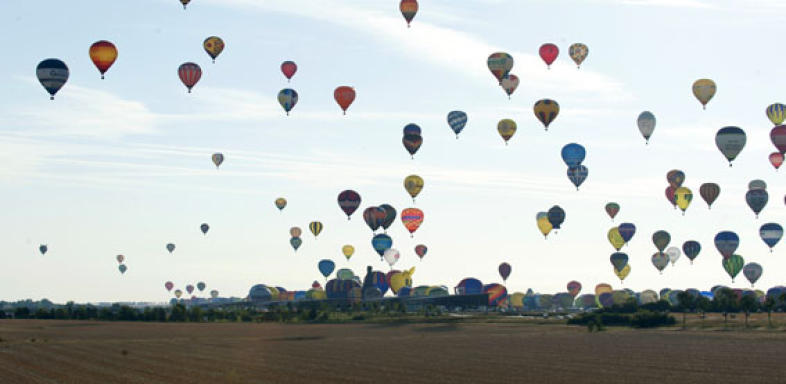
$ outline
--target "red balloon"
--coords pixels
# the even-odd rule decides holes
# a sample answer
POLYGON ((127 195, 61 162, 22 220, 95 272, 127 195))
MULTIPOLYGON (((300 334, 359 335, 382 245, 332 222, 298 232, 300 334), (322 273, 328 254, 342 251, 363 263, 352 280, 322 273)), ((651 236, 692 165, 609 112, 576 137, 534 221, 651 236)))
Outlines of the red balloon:
POLYGON ((771 140, 774 145, 781 154, 786 153, 786 125, 779 125, 772 129, 770 134, 771 140))
POLYGON ((666 198, 667 198, 672 205, 676 208, 676 197, 675 193, 677 188, 673 186, 670 185, 665 191, 666 198))
POLYGON ((171 281, 167 281, 164 286, 169 291, 171 291, 174 286, 174 285, 171 281))
POLYGON ((200 80, 202 73, 201 68, 196 64, 192 62, 188 62, 181 65, 178 70, 178 74, 180 79, 187 88, 190 94, 193 86, 200 80))
POLYGON ((281 71, 288 80, 290 80, 296 72, 297 70, 297 66, 295 62, 291 61, 284 61, 281 65, 281 71))
POLYGON ((769 155, 769 160, 776 170, 781 166, 784 161, 784 156, 782 153, 778 152, 774 152, 769 155))
POLYGON ((402 222, 407 229, 411 234, 415 232, 419 227, 422 223, 424 219, 424 214, 420 209, 414 208, 408 208, 403 210, 401 214, 401 218, 402 222))
POLYGON ((348 86, 340 86, 335 89, 334 94, 334 98, 339 105, 342 109, 345 115, 346 111, 355 99, 356 94, 354 89, 348 86))
POLYGON ((550 43, 546 43, 541 46, 539 50, 540 56, 550 69, 550 66, 556 59, 558 57, 559 51, 558 47, 555 45, 550 43))

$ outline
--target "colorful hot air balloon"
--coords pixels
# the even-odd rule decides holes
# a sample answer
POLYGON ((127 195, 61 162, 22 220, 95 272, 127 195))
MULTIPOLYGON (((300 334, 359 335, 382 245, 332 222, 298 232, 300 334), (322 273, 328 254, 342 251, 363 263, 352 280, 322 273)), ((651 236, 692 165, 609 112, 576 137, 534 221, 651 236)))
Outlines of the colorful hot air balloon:
POLYGON ((210 227, 209 226, 207 223, 203 223, 200 225, 200 229, 202 233, 206 235, 206 234, 209 230, 210 227))
POLYGON ((403 133, 406 137, 406 135, 411 135, 420 136, 422 132, 421 128, 416 124, 412 123, 408 123, 403 129, 403 133))
POLYGON ((738 127, 729 126, 720 129, 716 135, 716 144, 721 153, 728 159, 730 168, 732 166, 732 162, 742 150, 746 143, 746 135, 744 131, 738 127))
POLYGON ((567 171, 567 176, 574 185, 578 191, 581 184, 585 181, 588 176, 588 169, 585 165, 580 165, 575 167, 569 167, 567 171))
POLYGON ((274 202, 275 206, 281 211, 282 210, 286 207, 287 203, 287 200, 284 198, 277 198, 274 202))
POLYGON ((291 237, 300 237, 302 233, 302 232, 301 228, 297 227, 291 227, 289 231, 291 237))
POLYGON ((558 57, 559 51, 558 47, 554 44, 550 43, 542 44, 539 50, 539 54, 543 61, 547 64, 547 68, 551 69, 550 66, 556 59, 558 57))
POLYGON ((770 133, 770 137, 773 144, 782 155, 786 152, 786 125, 779 125, 772 128, 770 133))
POLYGON ((766 110, 766 114, 769 120, 776 126, 782 124, 785 119, 786 121, 786 105, 779 103, 775 103, 769 106, 768 106, 766 110))
POLYGON ((520 81, 516 75, 512 74, 507 74, 509 75, 501 80, 500 85, 507 95, 509 99, 512 94, 518 86, 520 81))
POLYGON ((173 253, 173 252, 175 249, 175 244, 171 243, 169 243, 166 245, 166 249, 167 249, 169 253, 173 253))
POLYGON ((690 240, 683 243, 682 250, 683 252, 690 261, 693 265, 693 260, 697 257, 701 250, 701 244, 696 241, 690 240))
POLYGON ((547 213, 548 220, 554 229, 561 229, 560 225, 564 222, 565 218, 565 212, 562 208, 557 205, 551 207, 547 213))
POLYGON ((121 254, 116 256, 116 259, 118 263, 122 264, 125 259, 124 255, 121 254))
POLYGON ((624 246, 625 242, 620 233, 618 227, 613 227, 608 231, 607 236, 608 239, 613 248, 614 248, 618 251, 624 246))
POLYGON ((746 202, 750 208, 755 214, 755 216, 757 219, 759 214, 766 205, 768 201, 768 192, 763 189, 754 189, 748 191, 745 196, 746 202))
POLYGON ((174 285, 171 281, 167 281, 164 285, 166 290, 169 291, 171 291, 173 289, 174 285))
POLYGON ((225 47, 225 42, 219 37, 215 36, 211 36, 206 38, 203 43, 203 47, 206 52, 211 58, 213 63, 215 63, 215 59, 219 56, 225 47))
POLYGON ((401 0, 399 8, 403 16, 407 23, 407 27, 409 28, 411 22, 415 16, 418 10, 418 5, 417 0, 401 0))
POLYGON ((385 250, 383 254, 383 259, 388 263, 392 270, 392 266, 400 259, 400 253, 398 250, 390 248, 390 249, 385 250))
POLYGON ((334 99, 342 109, 344 116, 346 113, 346 111, 355 99, 356 95, 354 88, 347 86, 338 86, 334 91, 334 99))
POLYGON ((707 204, 709 209, 711 209, 711 206, 720 194, 720 186, 715 183, 705 183, 700 186, 700 194, 707 204))
POLYGON ((199 291, 202 292, 206 288, 206 284, 203 282, 198 282, 196 286, 199 291))
POLYGON ((768 157, 770 162, 776 170, 783 164, 784 160, 784 156, 782 153, 778 152, 773 152, 768 157))
POLYGON ((402 222, 411 235, 419 228, 422 223, 424 219, 424 214, 420 209, 414 208, 406 208, 401 213, 401 218, 402 222))
POLYGON ((39 252, 43 255, 45 255, 46 254, 48 250, 48 246, 43 244, 39 246, 39 252))
POLYGON ((92 61, 101 74, 101 79, 104 79, 104 74, 113 64, 117 60, 118 52, 114 44, 105 40, 100 40, 91 45, 89 51, 89 55, 92 61))
POLYGON ((174 294, 176 298, 178 298, 179 299, 182 295, 182 291, 178 289, 179 290, 175 290, 174 294))
POLYGON ((298 249, 302 244, 302 239, 299 237, 292 237, 290 240, 290 244, 295 251, 299 250, 298 249))
POLYGON ((652 113, 648 111, 644 111, 638 116, 637 123, 639 129, 647 144, 654 131, 656 123, 656 118, 652 113))
POLYGON ((468 118, 466 113, 462 111, 452 111, 448 113, 447 118, 448 125, 455 134, 457 139, 459 134, 465 127, 468 118))
POLYGON ((680 170, 672 170, 667 173, 667 180, 670 186, 677 188, 681 187, 686 177, 684 172, 680 170))
POLYGON ((178 69, 178 75, 182 83, 187 87, 188 93, 191 93, 192 88, 197 84, 201 77, 202 73, 200 66, 195 63, 191 62, 187 62, 180 65, 178 69))
POLYGON ((548 219, 548 214, 545 212, 539 212, 536 216, 536 222, 539 229, 546 239, 547 236, 553 228, 551 224, 548 219))
POLYGON ((342 248, 342 252, 348 261, 354 253, 355 252, 355 248, 351 245, 344 245, 342 248))
POLYGON ((283 61, 280 67, 281 71, 287 79, 288 83, 297 71, 297 66, 295 62, 293 61, 283 61))
POLYGON ((625 268, 628 264, 629 258, 627 254, 620 252, 615 252, 610 257, 610 261, 614 268, 618 271, 620 271, 625 268))
POLYGON ((426 254, 428 250, 428 249, 425 245, 421 244, 420 244, 415 247, 415 252, 418 257, 422 260, 423 258, 426 254))
POLYGON ((287 88, 281 90, 278 94, 278 99, 279 103, 285 111, 287 116, 289 113, 294 107, 298 101, 298 95, 296 91, 292 89, 287 88))
POLYGON ((384 253, 384 251, 391 248, 393 243, 392 238, 386 234, 376 234, 372 239, 372 245, 375 251, 382 257, 384 253))
POLYGON ((212 161, 216 167, 218 169, 221 164, 223 163, 224 159, 224 155, 221 153, 214 153, 211 157, 212 161))
POLYGON ((569 55, 576 64, 579 69, 581 64, 585 60, 588 55, 588 48, 585 44, 579 43, 573 43, 569 48, 569 55))
MULTIPOLYGON (((183 9, 185 10, 188 3, 190 3, 191 0, 179 0, 182 5, 183 5, 183 9)), ((179 296, 178 297, 179 299, 179 296)))
POLYGON ((517 126, 515 121, 511 119, 503 119, 498 122, 498 131, 500 135, 503 139, 506 145, 510 139, 515 133, 517 129, 517 126))
POLYGON ((692 200, 693 195, 691 190, 685 187, 678 187, 675 192, 675 199, 676 205, 683 211, 683 215, 690 204, 692 200))
POLYGON ((567 285, 567 290, 569 294, 575 298, 581 292, 582 286, 580 282, 576 281, 570 281, 567 285))
POLYGON ((751 287, 753 287, 755 283, 762 275, 763 269, 758 263, 752 263, 754 262, 746 264, 743 268, 743 274, 746 278, 751 284, 751 287))
POLYGON ((596 285, 595 290, 595 295, 598 296, 604 293, 609 293, 613 291, 613 290, 612 286, 606 283, 600 283, 596 285))
POLYGON ((534 113, 537 118, 544 126, 547 132, 549 126, 556 118, 558 114, 560 109, 559 105, 556 101, 549 99, 541 99, 535 103, 533 109, 534 113))
POLYGON ((118 268, 122 275, 123 274, 126 272, 127 268, 128 267, 124 264, 120 264, 118 267, 118 268))
POLYGON ((586 155, 586 151, 584 147, 575 143, 571 143, 564 146, 561 151, 561 156, 563 160, 568 167, 576 167, 580 165, 584 160, 586 155))
POLYGON ((706 104, 712 99, 716 92, 716 84, 712 80, 708 79, 699 79, 694 82, 692 88, 693 93, 695 97, 699 100, 703 107, 703 109, 706 109, 706 104))
POLYGON ((630 274, 631 268, 630 264, 628 264, 621 270, 614 269, 614 271, 615 275, 619 278, 621 282, 630 274))
POLYGON ((364 220, 368 226, 372 231, 376 231, 380 226, 386 215, 385 210, 379 207, 373 206, 364 209, 363 216, 364 220))
POLYGON ((424 180, 420 176, 416 175, 408 175, 404 180, 404 188, 413 199, 413 203, 415 202, 415 198, 421 191, 424 186, 424 180))
POLYGON ((384 216, 380 216, 379 222, 381 227, 386 230, 394 223, 397 216, 397 212, 395 208, 388 204, 383 204, 378 207, 384 212, 384 216))
POLYGON ((660 230, 655 232, 652 236, 652 241, 656 248, 661 252, 663 252, 670 242, 671 238, 670 234, 664 230, 660 230))
POLYGON ((311 232, 315 237, 316 238, 321 232, 323 228, 323 224, 318 221, 314 221, 309 224, 309 228, 311 232))
POLYGON ((338 195, 337 199, 339 206, 342 210, 347 216, 348 220, 350 220, 351 215, 357 210, 361 202, 361 197, 356 191, 352 190, 344 190, 338 195))
POLYGON ((635 235, 636 229, 635 225, 631 223, 621 223, 618 227, 618 231, 625 243, 628 243, 632 238, 635 235))
POLYGON ((676 193, 677 187, 671 186, 671 185, 665 189, 665 196, 675 209, 676 209, 677 206, 676 201, 676 193))
POLYGON ((734 281, 734 279, 739 273, 742 269, 745 263, 744 259, 739 255, 733 254, 729 258, 722 260, 722 265, 725 270, 732 280, 732 284, 734 281))
POLYGON ((502 52, 497 52, 490 55, 487 60, 487 65, 492 74, 498 81, 501 84, 502 79, 506 77, 509 73, 513 66, 514 62, 512 56, 506 53, 502 52))
POLYGON ((728 259, 737 249, 739 245, 739 237, 736 233, 729 231, 723 231, 716 234, 714 238, 714 243, 716 247, 723 257, 724 259, 728 259))
POLYGON ((335 264, 332 260, 324 259, 318 262, 318 269, 321 274, 327 279, 328 276, 333 272, 335 268, 335 264))
POLYGON ((651 258, 652 263, 659 271, 662 275, 663 268, 664 270, 668 264, 668 258, 666 254, 665 254, 661 251, 654 253, 651 258))
POLYGON ((678 247, 672 246, 668 248, 667 248, 665 252, 664 252, 668 257, 672 265, 674 265, 681 255, 680 249, 678 247))
POLYGON ((782 237, 784 232, 782 226, 776 223, 766 223, 760 227, 760 231, 759 231, 761 239, 765 242, 770 249, 770 252, 773 252, 772 248, 779 242, 782 237))
POLYGON ((414 155, 419 149, 423 143, 423 139, 421 135, 405 134, 402 139, 402 143, 411 156, 412 159, 414 159, 414 155))
POLYGON ((612 220, 613 220, 618 213, 620 209, 620 207, 618 203, 612 202, 610 202, 606 204, 605 209, 606 212, 612 220))
POLYGON ((69 78, 69 70, 65 63, 58 59, 47 59, 42 61, 37 65, 36 74, 39 81, 50 95, 50 100, 54 100, 55 95, 63 86, 69 78))
POLYGON ((512 269, 510 264, 504 262, 499 265, 498 270, 499 273, 503 280, 504 283, 511 273, 512 269))

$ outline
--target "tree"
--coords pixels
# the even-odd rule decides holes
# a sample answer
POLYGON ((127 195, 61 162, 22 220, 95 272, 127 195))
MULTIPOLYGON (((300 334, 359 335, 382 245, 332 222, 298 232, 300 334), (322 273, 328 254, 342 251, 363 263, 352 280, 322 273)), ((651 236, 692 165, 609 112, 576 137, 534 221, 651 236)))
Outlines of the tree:
POLYGON ((774 297, 768 295, 765 300, 761 307, 767 311, 768 317, 768 328, 772 328, 771 315, 776 305, 776 301, 774 297))
POLYGON ((677 296, 679 303, 678 307, 682 313, 682 328, 685 329, 686 327, 686 313, 690 311, 692 312, 696 307, 697 299, 695 295, 687 291, 680 291, 677 296))
POLYGON ((748 322, 749 318, 751 312, 757 311, 759 307, 759 303, 757 298, 751 294, 747 294, 742 297, 739 304, 740 308, 744 311, 745 315, 745 328, 749 327, 748 326, 748 322))
POLYGON ((178 303, 172 306, 168 321, 179 322, 183 322, 187 320, 187 312, 186 307, 182 304, 178 303))
POLYGON ((716 302, 719 310, 723 312, 724 318, 724 327, 726 327, 728 322, 728 312, 736 312, 738 309, 737 295, 734 291, 728 288, 722 288, 718 290, 717 289, 714 299, 716 302))
POLYGON ((701 311, 702 327, 703 327, 704 320, 706 316, 706 312, 711 308, 712 304, 709 298, 708 298, 704 296, 699 296, 696 301, 696 308, 701 311))

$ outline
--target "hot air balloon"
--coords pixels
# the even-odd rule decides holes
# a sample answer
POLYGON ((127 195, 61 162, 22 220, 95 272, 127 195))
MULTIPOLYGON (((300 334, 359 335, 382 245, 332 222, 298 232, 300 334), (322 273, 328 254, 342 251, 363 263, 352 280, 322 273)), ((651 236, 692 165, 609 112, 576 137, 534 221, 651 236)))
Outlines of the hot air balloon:
POLYGON ((186 290, 188 294, 192 294, 194 290, 194 286, 189 284, 189 285, 186 286, 186 290))
POLYGON ((459 134, 465 127, 468 118, 466 113, 462 111, 450 111, 447 116, 447 121, 451 129, 456 135, 457 140, 459 134))
POLYGON ((655 232, 652 236, 652 241, 656 248, 661 252, 663 252, 670 242, 671 238, 670 234, 664 230, 660 230, 655 232))
POLYGON ((536 102, 533 108, 534 113, 537 118, 544 126, 547 132, 549 126, 556 118, 558 114, 560 109, 559 105, 556 101, 549 99, 543 99, 536 102))
POLYGON ((174 285, 171 281, 167 281, 164 285, 166 290, 169 291, 171 291, 174 286, 174 285))
POLYGON ((539 229, 546 239, 547 236, 553 228, 553 227, 549 221, 547 212, 539 212, 536 216, 536 222, 539 229))
POLYGON ((766 108, 766 114, 769 120, 776 126, 781 124, 786 118, 786 105, 779 103, 774 103, 766 108))
POLYGON ((613 291, 613 290, 612 286, 606 283, 600 283, 596 285, 595 290, 595 295, 598 296, 604 293, 609 293, 613 291))
POLYGON ((714 238, 714 242, 716 247, 723 257, 724 259, 728 259, 737 249, 739 245, 739 238, 737 234, 733 232, 729 231, 723 231, 716 234, 714 238))
POLYGON ((559 50, 557 46, 551 43, 547 43, 542 45, 539 49, 539 54, 543 61, 547 64, 547 68, 550 69, 550 65, 555 61, 559 54, 559 50))
POLYGON ((498 122, 498 131, 500 135, 503 139, 507 146, 508 142, 516 132, 517 126, 514 120, 510 119, 503 119, 498 122))
POLYGON ((397 212, 395 208, 388 204, 383 204, 378 207, 384 212, 384 216, 381 216, 381 219, 379 219, 380 226, 386 231, 395 221, 397 217, 397 212))
POLYGON ((174 293, 175 297, 179 299, 182 295, 182 291, 178 289, 179 290, 175 290, 174 293))
POLYGON ((224 159, 224 155, 221 153, 214 153, 211 157, 212 161, 216 167, 218 169, 221 164, 223 163, 224 159))
POLYGON ((746 278, 751 284, 751 287, 753 287, 756 281, 762 276, 763 268, 757 263, 752 262, 747 264, 743 268, 743 274, 746 278))
POLYGON ((518 77, 514 74, 510 74, 501 80, 500 85, 507 95, 509 99, 512 94, 518 86, 520 81, 518 77))
POLYGON ((779 125, 772 128, 770 133, 770 137, 773 144, 782 155, 786 152, 786 125, 779 125))
POLYGON ((514 62, 512 56, 506 53, 502 52, 497 52, 490 55, 487 60, 487 65, 492 74, 498 81, 501 84, 502 79, 506 77, 509 73, 513 66, 514 62))
POLYGON ((547 217, 549 221, 554 229, 561 229, 560 225, 564 222, 565 218, 565 212, 560 206, 554 205, 556 206, 551 207, 547 213, 547 217))
POLYGON ((421 244, 420 244, 415 247, 415 251, 416 255, 421 259, 421 262, 423 258, 426 254, 428 250, 428 249, 425 245, 421 244))
POLYGON ((92 61, 101 74, 101 79, 104 79, 104 74, 112 65, 117 60, 118 52, 114 44, 105 40, 100 40, 91 45, 89 51, 89 55, 92 61))
POLYGON ((302 233, 302 230, 298 227, 291 227, 289 231, 291 237, 300 237, 302 233))
POLYGON ((677 188, 681 187, 686 177, 685 173, 680 170, 672 170, 667 173, 667 180, 670 186, 677 188))
POLYGON ((699 79, 694 82, 692 88, 693 93, 695 97, 699 100, 702 105, 705 110, 706 108, 706 104, 712 99, 716 92, 716 84, 712 80, 708 79, 699 79))
POLYGON ((374 206, 370 206, 364 210, 363 215, 364 220, 368 226, 372 231, 376 231, 380 226, 386 215, 386 211, 382 208, 374 206))
POLYGON ((392 270, 392 266, 400 259, 400 254, 398 250, 390 248, 390 249, 385 250, 383 254, 383 259, 388 263, 392 270))
POLYGON ((382 257, 385 251, 386 250, 392 248, 393 241, 391 237, 386 234, 376 234, 372 239, 372 245, 375 251, 382 257))
POLYGON ((415 198, 421 191, 424 186, 424 180, 420 176, 416 175, 408 175, 404 180, 404 187, 405 189, 413 199, 413 203, 415 202, 415 198))
POLYGON ((773 152, 768 157, 770 162, 776 170, 783 164, 784 160, 784 155, 779 152, 773 152))
POLYGON ((43 255, 45 255, 46 254, 48 250, 48 246, 43 244, 39 246, 39 252, 43 255))
POLYGON ((586 151, 584 147, 575 143, 571 143, 564 146, 561 151, 561 156, 563 160, 568 167, 576 167, 580 165, 584 160, 586 155, 586 151))
POLYGON ((187 62, 180 65, 178 69, 178 73, 179 77, 183 84, 187 87, 188 93, 191 93, 192 88, 197 84, 201 77, 202 73, 200 66, 195 63, 191 62, 187 62))
POLYGON ((342 252, 348 261, 354 253, 355 252, 355 248, 351 245, 344 245, 342 248, 342 252))
POLYGON ((723 267, 727 273, 731 278, 733 283, 735 278, 739 273, 742 269, 745 263, 743 258, 739 255, 733 254, 729 258, 725 258, 722 262, 723 267))
POLYGON ((419 149, 423 143, 423 139, 421 135, 415 135, 405 134, 402 139, 402 143, 407 151, 410 153, 412 159, 414 159, 414 155, 419 149))
POLYGON ((171 253, 175 250, 175 244, 171 243, 168 243, 166 246, 166 248, 170 254, 171 253))
POLYGON ((494 284, 483 285, 483 293, 486 293, 488 296, 488 306, 491 307, 501 306, 505 303, 507 296, 507 291, 505 287, 499 284, 493 283, 494 284))
POLYGON ((709 209, 711 206, 720 194, 720 186, 715 183, 705 183, 700 186, 700 194, 707 204, 709 209))
POLYGON ((748 191, 745 196, 746 202, 750 208, 755 214, 756 218, 758 218, 758 215, 766 205, 768 201, 768 194, 766 190, 762 189, 754 189, 748 191))
POLYGON ((274 202, 275 206, 281 211, 282 210, 286 207, 287 203, 287 200, 284 198, 277 198, 274 202))
POLYGON ((512 268, 511 268, 510 264, 504 262, 499 265, 498 270, 499 273, 502 278, 504 283, 511 273, 512 268))
POLYGON ((632 238, 635 235, 636 229, 635 225, 631 223, 621 223, 618 227, 618 231, 625 243, 628 243, 632 238))
POLYGON ((567 290, 569 294, 575 298, 580 292, 582 288, 582 286, 580 282, 576 281, 570 281, 567 285, 567 290))
POLYGON ((281 71, 287 79, 288 83, 297 71, 297 66, 295 62, 291 61, 283 61, 280 67, 281 71))
POLYGON ((675 199, 676 205, 683 211, 683 215, 690 204, 692 200, 693 195, 691 190, 685 187, 678 187, 675 192, 675 199))
POLYGON ((121 264, 122 264, 125 259, 124 255, 120 254, 122 255, 117 255, 116 258, 117 262, 121 264))
POLYGON ((318 262, 318 269, 321 274, 327 279, 328 276, 333 272, 335 267, 335 263, 331 260, 325 259, 318 262))
POLYGON ((352 280, 356 277, 353 271, 347 268, 342 268, 337 271, 336 274, 338 280, 352 280))
POLYGON ((619 278, 621 282, 630 274, 631 268, 630 264, 628 264, 621 270, 614 269, 614 271, 615 275, 619 278))
POLYGON ((749 190, 755 190, 757 189, 766 190, 767 186, 765 181, 759 179, 755 179, 751 181, 750 181, 748 185, 749 190))
POLYGON ((628 264, 629 258, 627 254, 619 252, 615 252, 610 257, 610 261, 614 268, 618 271, 620 271, 625 268, 628 264))
POLYGON ((667 248, 665 252, 665 253, 668 257, 672 265, 674 265, 681 255, 681 252, 679 248, 674 246, 670 246, 672 247, 667 248))
POLYGON ((352 87, 346 86, 338 86, 334 91, 334 99, 342 109, 344 116, 346 113, 346 111, 353 102, 356 96, 356 92, 352 87))
POLYGON ((619 203, 611 202, 606 204, 605 209, 606 212, 612 220, 613 220, 618 213, 620 209, 619 203))
POLYGON ((669 261, 667 255, 665 254, 661 251, 659 251, 652 255, 651 259, 652 263, 659 271, 662 275, 663 268, 664 270, 668 264, 669 261))
POLYGON ((281 90, 278 94, 278 99, 279 103, 285 111, 287 116, 289 113, 294 107, 298 101, 298 95, 296 91, 292 89, 287 88, 281 90))
POLYGON ((302 244, 302 239, 299 237, 292 237, 290 240, 290 244, 295 251, 299 250, 298 249, 302 244))
POLYGON ((202 233, 206 235, 206 234, 209 230, 209 225, 207 223, 203 223, 200 225, 200 229, 202 233))
POLYGON ((211 298, 215 299, 216 298, 219 296, 219 291, 217 290, 211 290, 210 293, 211 298))
POLYGON ((65 63, 58 59, 47 59, 42 61, 37 65, 36 74, 39 81, 50 95, 50 100, 54 100, 55 94, 59 91, 69 78, 69 70, 65 63))
POLYGON ((647 144, 654 131, 656 123, 656 118, 652 113, 648 111, 644 111, 638 116, 637 123, 639 130, 644 138, 647 144))
POLYGON ((323 228, 323 224, 318 221, 314 221, 309 224, 309 228, 311 232, 315 237, 316 238, 321 232, 323 228))
POLYGON ((690 261, 693 265, 693 260, 697 257, 701 250, 701 244, 696 241, 690 240, 683 243, 682 250, 683 252, 690 261))
POLYGON ((196 286, 199 291, 202 292, 206 288, 206 284, 203 282, 198 282, 196 286))
POLYGON ((220 55, 223 50, 225 46, 224 41, 219 37, 215 36, 211 36, 206 38, 203 43, 203 47, 206 52, 211 58, 213 63, 215 63, 215 59, 220 55))
POLYGON ((567 175, 569 179, 574 185, 578 191, 579 187, 586 179, 588 175, 588 169, 585 165, 581 165, 574 167, 569 167, 567 171, 567 175))
POLYGON ((418 10, 418 5, 417 0, 401 0, 399 8, 403 16, 407 23, 409 29, 411 22, 415 16, 418 10))
POLYGON ((746 135, 744 131, 738 127, 729 126, 720 129, 716 135, 716 145, 729 162, 729 166, 732 167, 732 162, 742 150, 746 143, 746 135))
POLYGON ((357 210, 361 202, 361 197, 356 191, 352 190, 344 190, 339 194, 337 199, 339 206, 342 210, 347 216, 348 220, 350 220, 351 215, 357 210))
POLYGON ((576 64, 579 69, 581 64, 585 60, 588 55, 588 48, 585 44, 579 43, 573 43, 569 48, 569 55, 576 64))
POLYGON ((759 233, 761 238, 770 249, 770 252, 772 252, 772 248, 779 242, 783 235, 783 230, 782 226, 776 223, 766 223, 760 227, 759 233))
POLYGON ((607 232, 607 237, 611 245, 618 251, 624 246, 625 242, 620 233, 618 227, 613 227, 607 232))
POLYGON ((403 132, 404 135, 411 135, 420 136, 422 132, 421 128, 416 124, 412 123, 409 123, 404 127, 403 132))
MULTIPOLYGON (((179 0, 183 6, 184 10, 185 10, 188 3, 190 3, 191 0, 179 0)), ((178 297, 179 299, 179 296, 178 297)))
POLYGON ((424 214, 420 209, 414 208, 408 208, 403 210, 401 214, 401 218, 402 222, 411 235, 417 230, 422 223, 424 219, 424 214))
POLYGON ((676 193, 677 187, 671 186, 671 185, 665 189, 665 195, 668 200, 673 206, 676 210, 677 205, 676 202, 676 193))
POLYGON ((123 274, 126 272, 127 268, 128 267, 124 264, 120 264, 118 267, 118 268, 122 275, 123 274))

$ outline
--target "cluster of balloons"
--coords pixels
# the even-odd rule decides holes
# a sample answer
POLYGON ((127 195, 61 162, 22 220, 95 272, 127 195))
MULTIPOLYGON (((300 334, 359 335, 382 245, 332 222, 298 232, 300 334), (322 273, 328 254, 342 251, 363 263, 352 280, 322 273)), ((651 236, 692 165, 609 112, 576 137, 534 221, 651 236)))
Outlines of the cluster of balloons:
POLYGON ((692 192, 689 188, 681 186, 685 180, 686 176, 684 172, 680 170, 672 170, 668 172, 666 177, 669 184, 665 191, 666 197, 675 208, 679 207, 683 215, 692 201, 692 192))
POLYGON ((756 219, 766 205, 768 201, 769 194, 766 190, 766 183, 761 180, 752 180, 748 186, 749 190, 746 192, 745 199, 748 206, 754 212, 756 219))
POLYGON ((561 225, 565 219, 565 212, 559 205, 555 205, 546 212, 538 212, 536 215, 536 222, 539 229, 546 239, 552 229, 561 229, 561 225))
POLYGON ((124 263, 125 259, 125 256, 121 254, 120 254, 116 256, 116 259, 119 264, 118 268, 121 274, 123 274, 127 271, 127 267, 124 263))
POLYGON ((568 167, 567 174, 568 179, 573 183, 578 191, 580 185, 585 181, 588 176, 588 168, 582 164, 586 155, 586 151, 584 147, 575 143, 571 143, 564 146, 561 151, 561 155, 563 160, 568 167))
POLYGON ((414 155, 419 149, 423 143, 423 139, 421 133, 421 129, 417 124, 411 123, 404 127, 403 132, 402 144, 409 153, 414 160, 414 155))

